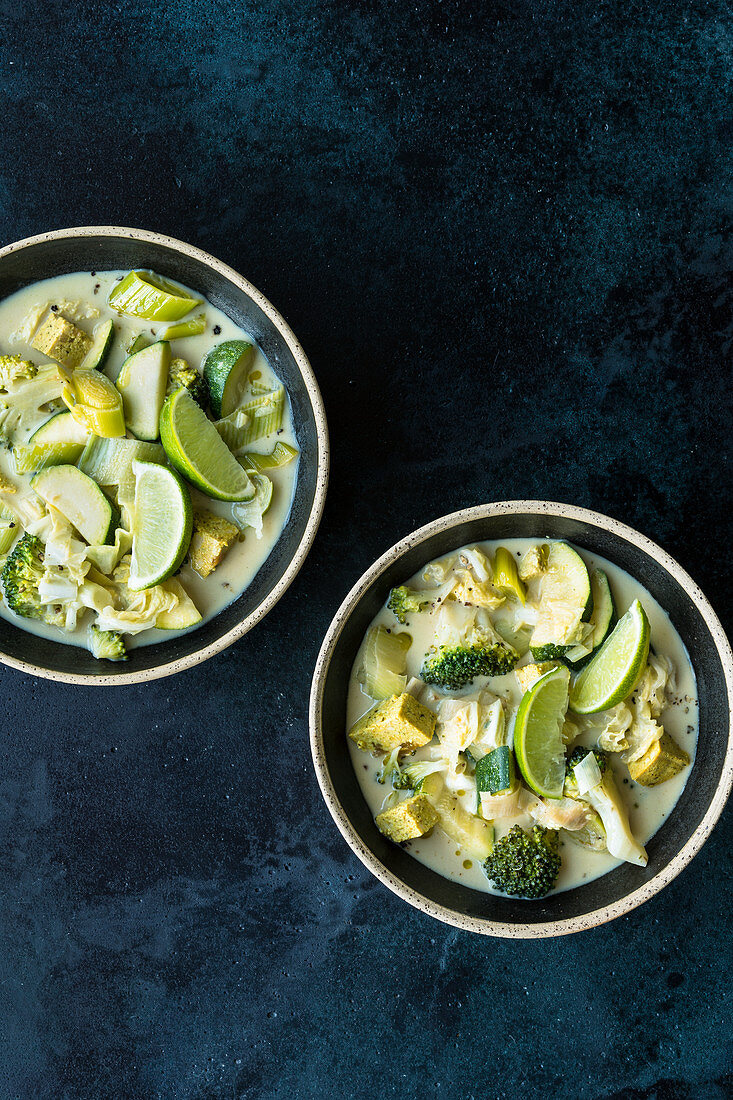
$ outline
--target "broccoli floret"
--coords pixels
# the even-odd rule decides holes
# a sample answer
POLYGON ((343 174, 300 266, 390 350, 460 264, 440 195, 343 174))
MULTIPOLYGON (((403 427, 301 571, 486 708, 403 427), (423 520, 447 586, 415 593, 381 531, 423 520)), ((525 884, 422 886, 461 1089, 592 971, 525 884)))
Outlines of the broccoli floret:
POLYGON ((95 658, 116 661, 122 661, 128 659, 125 643, 121 633, 111 630, 102 630, 95 624, 91 626, 90 639, 90 651, 95 658))
POLYGON ((585 746, 577 746, 570 752, 566 758, 566 786, 574 784, 574 768, 579 764, 592 752, 595 758, 602 776, 608 767, 608 758, 607 754, 598 748, 590 749, 585 746))
POLYGON ((24 617, 35 618, 55 626, 63 626, 66 618, 62 607, 42 604, 39 598, 39 585, 44 575, 44 544, 38 536, 24 533, 7 559, 0 575, 7 605, 16 614, 24 617))
POLYGON ((554 887, 561 865, 561 858, 558 851, 558 831, 535 825, 528 834, 518 825, 514 825, 508 834, 496 843, 492 852, 483 865, 486 874, 496 887, 509 895, 530 898, 542 898, 554 887))
POLYGON ((400 586, 392 589, 386 607, 393 612, 399 623, 404 625, 408 614, 421 612, 430 604, 430 600, 424 597, 425 593, 420 593, 406 586, 400 586))
POLYGON ((517 654, 507 646, 499 642, 491 642, 485 645, 479 644, 435 647, 426 654, 420 676, 426 683, 435 685, 451 690, 458 690, 470 683, 477 676, 499 676, 511 672, 517 660, 517 654))
POLYGON ((183 358, 174 358, 171 362, 167 390, 168 396, 181 388, 186 388, 191 396, 204 411, 208 408, 209 398, 209 388, 205 378, 183 358))
POLYGON ((396 789, 418 790, 423 780, 432 774, 446 770, 446 761, 417 761, 399 769, 399 775, 393 772, 392 785, 396 789))
POLYGON ((20 356, 2 355, 0 359, 0 389, 6 390, 11 383, 19 380, 34 378, 38 370, 36 365, 20 356))

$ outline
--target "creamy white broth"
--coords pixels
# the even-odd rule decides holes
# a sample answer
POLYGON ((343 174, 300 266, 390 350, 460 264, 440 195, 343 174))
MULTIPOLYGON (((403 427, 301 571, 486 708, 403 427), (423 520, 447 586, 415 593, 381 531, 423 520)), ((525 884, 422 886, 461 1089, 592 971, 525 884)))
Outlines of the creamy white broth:
MULTIPOLYGON (((48 360, 30 345, 31 334, 24 330, 24 320, 37 308, 47 303, 59 305, 59 311, 90 334, 100 322, 112 317, 115 325, 115 340, 102 371, 114 381, 126 357, 126 346, 141 332, 151 340, 161 337, 172 322, 147 322, 138 318, 122 316, 106 305, 109 292, 127 271, 74 272, 33 283, 0 302, 0 354, 22 355, 37 364, 48 360), (88 317, 82 306, 87 304, 99 312, 88 317), (63 304, 82 303, 79 314, 63 304)), ((187 562, 177 576, 202 615, 202 622, 189 629, 194 630, 222 610, 246 589, 270 554, 281 533, 290 512, 297 475, 298 459, 285 466, 268 472, 274 488, 271 506, 265 515, 260 539, 252 529, 245 530, 243 541, 233 544, 220 565, 206 578, 199 577, 187 562)), ((193 288, 189 291, 202 302, 194 308, 191 317, 204 311, 207 323, 205 333, 170 341, 172 356, 183 358, 200 369, 211 347, 228 340, 243 339, 253 342, 252 337, 193 288)), ((86 648, 89 628, 95 617, 91 611, 81 618, 77 630, 70 632, 35 620, 14 615, 0 600, 0 616, 30 633, 86 648)), ((0 449, 0 472, 19 486, 19 493, 6 498, 11 505, 24 493, 30 493, 30 475, 16 475, 11 452, 4 447, 0 449)), ((232 519, 232 505, 211 499, 190 486, 193 506, 232 519)), ((152 629, 125 638, 128 648, 156 643, 189 631, 167 631, 152 629)), ((260 372, 262 383, 274 387, 280 382, 258 347, 250 370, 260 372)), ((282 427, 276 439, 297 447, 289 400, 287 400, 282 427)), ((276 438, 271 436, 253 443, 251 451, 271 452, 276 438)), ((22 444, 48 414, 16 439, 22 444)))
MULTIPOLYGON (((669 781, 648 789, 630 780, 627 766, 614 753, 608 756, 629 815, 633 836, 644 846, 668 818, 683 791, 694 764, 698 725, 698 707, 695 677, 685 646, 665 611, 637 580, 601 556, 578 550, 589 569, 600 568, 607 574, 619 618, 637 597, 641 601, 650 621, 652 650, 672 661, 675 675, 674 698, 658 720, 690 757, 692 764, 669 781)), ((443 876, 482 891, 496 894, 479 864, 465 857, 456 844, 437 826, 430 835, 402 844, 411 855, 443 876)), ((601 876, 622 863, 607 853, 589 851, 560 834, 562 865, 553 893, 570 889, 601 876)), ((407 676, 419 677, 424 654, 432 643, 436 618, 426 612, 408 615, 406 626, 397 625, 394 615, 384 607, 372 622, 390 629, 407 632, 414 638, 407 656, 407 676)), ((391 785, 378 783, 383 759, 360 751, 351 739, 347 739, 355 772, 368 805, 374 817, 393 802, 391 785)), ((484 687, 506 700, 508 725, 511 730, 522 692, 513 673, 500 677, 478 678, 462 692, 446 693, 453 698, 484 687)), ((347 730, 374 704, 356 679, 363 657, 363 643, 351 672, 347 708, 347 730)), ((500 544, 510 550, 518 559, 540 539, 517 539, 474 544, 492 557, 500 544)), ((516 823, 528 829, 534 822, 527 816, 496 824, 497 839, 516 823)), ((476 813, 475 793, 469 792, 461 800, 467 810, 476 813)), ((402 583, 423 589, 422 570, 402 583)), ((573 744, 595 744, 591 731, 573 744)), ((429 759, 429 749, 419 750, 411 759, 429 759)), ((449 784, 455 792, 461 790, 461 777, 449 784)), ((533 662, 528 653, 517 665, 533 662)))

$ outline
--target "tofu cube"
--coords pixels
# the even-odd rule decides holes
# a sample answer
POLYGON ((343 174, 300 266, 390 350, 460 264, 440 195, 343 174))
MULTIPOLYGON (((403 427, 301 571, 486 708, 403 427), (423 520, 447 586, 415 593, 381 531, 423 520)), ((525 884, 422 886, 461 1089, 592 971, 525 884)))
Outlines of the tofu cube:
POLYGON ((665 730, 659 740, 654 743, 641 758, 628 763, 629 772, 632 779, 641 785, 648 787, 655 786, 672 778, 690 764, 690 758, 686 751, 679 746, 665 730))
POLYGON ((395 843, 399 843, 422 836, 429 832, 439 820, 439 815, 425 795, 417 794, 376 816, 376 824, 382 834, 395 843))
POLYGON ((35 334, 32 345, 35 349, 72 370, 79 367, 93 343, 92 337, 58 313, 51 313, 35 334))
POLYGON ((387 753, 402 745, 408 753, 427 744, 432 740, 435 730, 436 716, 430 709, 422 704, 413 696, 406 692, 382 701, 359 720, 349 732, 350 738, 364 751, 387 753))
POLYGON ((221 517, 205 510, 200 510, 193 513, 193 533, 189 549, 189 560, 192 567, 202 578, 207 577, 220 563, 227 551, 239 536, 239 528, 221 517))

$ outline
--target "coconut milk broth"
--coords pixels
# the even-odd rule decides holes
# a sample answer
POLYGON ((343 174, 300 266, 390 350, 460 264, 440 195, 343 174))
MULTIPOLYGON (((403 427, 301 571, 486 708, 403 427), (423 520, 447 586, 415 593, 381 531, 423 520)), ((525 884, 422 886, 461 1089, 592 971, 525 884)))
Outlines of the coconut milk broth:
MULTIPOLYGON (((38 363, 40 354, 31 347, 27 333, 22 332, 23 322, 32 310, 46 303, 59 305, 60 311, 91 333, 98 323, 110 317, 115 321, 115 340, 103 370, 114 381, 126 357, 126 347, 139 332, 153 339, 160 338, 171 322, 154 323, 121 315, 107 306, 108 293, 127 271, 74 272, 33 283, 0 302, 0 354, 21 354, 38 363), (63 303, 81 303, 82 310, 75 315, 63 303), (99 313, 89 316, 82 311, 86 303, 99 313)), ((204 580, 185 563, 178 576, 202 615, 202 623, 212 618, 246 589, 271 552, 282 531, 291 508, 297 472, 297 460, 281 468, 268 471, 274 487, 272 504, 264 517, 263 533, 259 540, 253 530, 246 531, 244 540, 233 545, 218 568, 204 580)), ((171 341, 172 356, 184 358, 199 369, 212 346, 231 339, 253 339, 222 312, 203 299, 192 313, 205 312, 208 327, 203 334, 171 341)), ((94 617, 87 613, 73 633, 13 615, 0 600, 0 616, 34 634, 86 648, 88 628, 94 617)), ((13 499, 18 500, 24 489, 30 493, 30 475, 16 475, 10 451, 0 447, 0 471, 21 486, 13 499)), ((187 631, 161 631, 152 629, 125 638, 129 648, 160 642, 187 631)), ((193 505, 232 519, 232 506, 207 497, 190 487, 193 505)), ((276 386, 279 381, 258 348, 251 369, 261 373, 261 382, 276 386)), ((288 400, 278 440, 297 446, 288 400)), ((272 438, 254 443, 251 450, 270 451, 274 445, 272 438)), ((190 288, 194 297, 202 297, 195 288, 190 288)))
MULTIPOLYGON (((694 765, 698 726, 697 689, 693 670, 683 643, 665 611, 638 581, 606 559, 582 550, 581 555, 589 569, 600 568, 607 574, 619 618, 637 597, 642 603, 650 621, 652 649, 670 658, 675 674, 674 700, 658 720, 689 755, 694 765)), ((633 835, 644 845, 656 833, 676 805, 689 776, 691 767, 657 787, 645 788, 631 781, 626 765, 611 754, 610 760, 628 812, 633 835)), ((458 846, 437 827, 430 835, 403 844, 411 855, 445 877, 482 891, 494 893, 479 864, 464 858, 458 846)), ((554 892, 570 889, 604 875, 622 862, 606 853, 594 853, 560 836, 562 866, 554 892)), ((405 626, 398 626, 392 613, 384 607, 372 622, 412 634, 413 641, 407 656, 407 675, 419 677, 423 656, 433 640, 434 616, 425 613, 409 615, 405 626)), ((348 739, 352 762, 362 791, 374 817, 385 807, 392 787, 378 783, 382 759, 362 752, 348 739)), ((510 731, 522 693, 513 672, 503 677, 478 678, 464 692, 469 693, 483 687, 508 701, 507 723, 510 731)), ((361 648, 352 669, 347 706, 347 730, 373 705, 355 678, 363 659, 361 648)), ((501 544, 519 558, 540 539, 515 539, 474 544, 492 557, 501 544)), ((528 828, 534 823, 528 816, 495 826, 497 839, 515 823, 528 828)), ((416 588, 424 587, 421 570, 403 583, 416 588)), ((467 793, 463 801, 467 810, 476 813, 475 795, 467 793)), ((576 742, 594 744, 593 731, 576 742)), ((429 758, 426 748, 417 752, 412 759, 429 758)), ((530 653, 518 661, 519 665, 533 662, 530 653)), ((460 776, 453 789, 461 791, 460 776)))

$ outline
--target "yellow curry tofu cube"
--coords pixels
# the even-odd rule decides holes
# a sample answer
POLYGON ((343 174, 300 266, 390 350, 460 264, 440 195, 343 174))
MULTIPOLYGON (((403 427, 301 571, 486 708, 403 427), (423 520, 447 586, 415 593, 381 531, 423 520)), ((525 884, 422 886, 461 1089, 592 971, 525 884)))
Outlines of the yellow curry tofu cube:
POLYGON ((349 732, 350 738, 364 751, 388 753, 401 745, 408 751, 412 751, 430 742, 435 732, 436 715, 408 692, 381 701, 359 720, 349 732))
POLYGON ((375 820, 380 832, 395 843, 399 843, 425 835, 439 821, 439 815, 425 795, 417 794, 379 814, 375 820))
POLYGON ((641 785, 648 787, 655 786, 669 780, 690 764, 690 758, 686 751, 679 746, 665 730, 660 739, 656 741, 642 757, 628 764, 630 774, 632 779, 641 785))
POLYGON ((79 367, 94 342, 91 337, 61 315, 53 312, 38 330, 32 342, 32 347, 72 370, 79 367))
POLYGON ((235 525, 219 516, 204 510, 193 513, 193 533, 189 549, 189 560, 192 567, 202 578, 207 577, 220 563, 228 549, 238 538, 239 530, 235 525))

